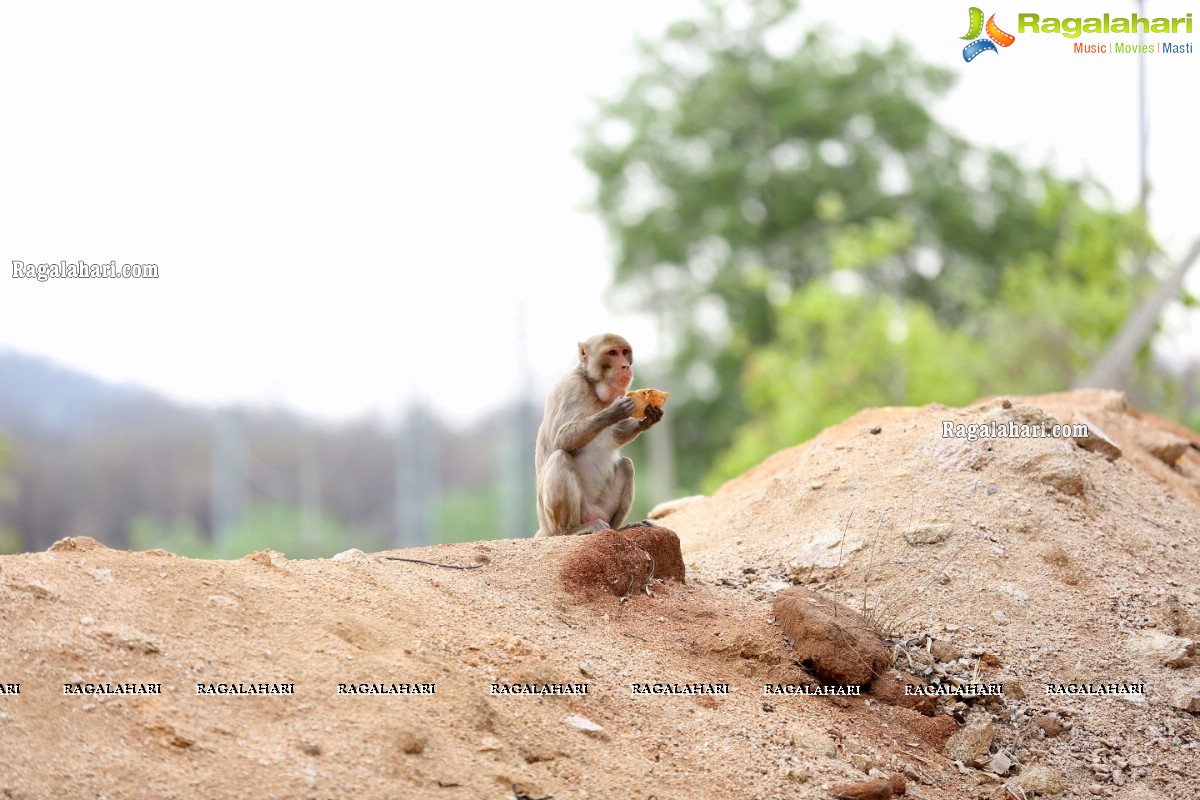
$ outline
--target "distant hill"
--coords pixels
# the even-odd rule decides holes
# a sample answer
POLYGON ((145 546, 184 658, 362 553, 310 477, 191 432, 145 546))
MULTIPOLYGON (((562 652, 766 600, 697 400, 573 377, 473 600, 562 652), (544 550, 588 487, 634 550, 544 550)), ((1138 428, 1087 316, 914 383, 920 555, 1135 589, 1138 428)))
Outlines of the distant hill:
POLYGON ((147 390, 134 386, 113 384, 42 358, 0 348, 0 432, 33 429, 43 433, 76 435, 89 430, 102 418, 112 413, 150 405, 169 406, 170 402, 147 390))

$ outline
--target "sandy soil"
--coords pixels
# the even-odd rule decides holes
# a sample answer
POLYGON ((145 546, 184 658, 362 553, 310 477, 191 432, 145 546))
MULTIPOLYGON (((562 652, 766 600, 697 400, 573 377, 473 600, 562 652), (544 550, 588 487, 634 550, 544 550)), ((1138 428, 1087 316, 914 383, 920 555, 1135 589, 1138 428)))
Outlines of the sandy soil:
POLYGON ((226 562, 110 550, 87 538, 63 539, 50 551, 0 559, 0 798, 821 798, 833 797, 831 785, 902 774, 916 799, 1028 797, 1190 798, 1200 796, 1200 486, 1200 436, 1130 408, 1114 393, 1080 392, 947 408, 870 409, 802 445, 781 452, 711 496, 664 507, 656 521, 679 534, 688 581, 654 579, 584 591, 570 580, 581 559, 607 540, 591 537, 483 542, 297 562, 270 552, 226 562), (867 613, 907 681, 1004 682, 1002 698, 942 701, 924 715, 879 690, 896 675, 879 676, 872 694, 859 697, 763 697, 765 683, 814 684, 773 617, 773 598, 798 585, 867 613), (1085 417, 1122 450, 1115 460, 1064 439, 945 439, 942 422, 1039 421, 1049 414, 1060 423, 1085 417), (1046 696, 1045 684, 1144 683, 1144 692, 1127 696, 1046 696), (728 695, 632 696, 631 684, 729 684, 728 695), (492 695, 495 684, 588 684, 587 696, 492 695), (291 684, 293 694, 198 695, 197 684, 291 684), (64 694, 64 684, 161 684, 161 694, 64 694), (435 685, 435 694, 338 695, 338 684, 435 685), (381 558, 383 554, 477 568, 465 570, 381 558))

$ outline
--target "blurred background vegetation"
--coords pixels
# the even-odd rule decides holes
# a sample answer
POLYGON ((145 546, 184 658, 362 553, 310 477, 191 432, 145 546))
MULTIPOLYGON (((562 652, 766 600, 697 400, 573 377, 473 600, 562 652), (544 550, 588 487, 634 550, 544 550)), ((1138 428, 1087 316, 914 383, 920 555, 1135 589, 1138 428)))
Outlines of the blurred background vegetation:
MULTIPOLYGON (((641 70, 619 95, 600 104, 579 153, 596 180, 595 208, 615 243, 614 303, 642 309, 659 323, 666 352, 644 372, 673 394, 664 425, 629 448, 640 468, 638 514, 673 495, 706 490, 869 405, 967 404, 984 395, 1054 392, 1075 386, 1100 359, 1127 318, 1169 271, 1139 210, 1118 208, 1098 184, 962 140, 930 113, 955 76, 925 65, 901 42, 886 50, 838 50, 820 29, 788 48, 779 33, 796 11, 789 0, 751 0, 749 18, 734 24, 718 2, 640 46, 641 70)), ((468 429, 449 428, 429 409, 415 403, 402 421, 321 425, 283 411, 191 409, 12 353, 0 355, 0 552, 43 549, 62 535, 90 535, 116 546, 165 548, 188 556, 230 558, 269 546, 297 557, 331 555, 338 551, 533 534, 532 451, 541 398, 495 410, 468 429)), ((1164 364, 1146 341, 1123 383, 1134 404, 1200 426, 1197 353, 1188 364, 1164 364)), ((1193 314, 1194 300, 1184 293, 1176 304, 1193 314)))

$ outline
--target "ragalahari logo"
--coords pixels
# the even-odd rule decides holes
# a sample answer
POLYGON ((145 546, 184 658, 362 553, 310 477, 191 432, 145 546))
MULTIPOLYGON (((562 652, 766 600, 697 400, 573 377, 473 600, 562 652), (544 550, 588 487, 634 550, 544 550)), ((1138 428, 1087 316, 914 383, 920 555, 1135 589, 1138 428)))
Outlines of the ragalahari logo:
POLYGON ((995 24, 995 14, 988 18, 985 27, 983 11, 977 7, 970 7, 969 12, 970 27, 968 33, 960 38, 972 40, 963 50, 963 57, 966 62, 970 62, 980 54, 987 51, 998 52, 997 45, 1004 47, 1010 46, 1016 40, 1013 35, 1003 31, 995 24), (986 30, 987 38, 979 38, 981 33, 986 30))

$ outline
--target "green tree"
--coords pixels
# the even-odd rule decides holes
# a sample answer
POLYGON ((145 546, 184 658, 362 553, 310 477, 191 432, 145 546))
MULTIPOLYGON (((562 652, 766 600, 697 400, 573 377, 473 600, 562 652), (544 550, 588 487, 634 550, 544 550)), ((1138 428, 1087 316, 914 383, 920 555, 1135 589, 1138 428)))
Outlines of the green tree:
MULTIPOLYGON (((915 341, 874 349, 875 362, 900 357, 904 347, 922 349, 922 365, 911 361, 900 391, 895 365, 863 364, 856 381, 846 365, 797 379, 822 378, 848 394, 836 407, 850 409, 922 395, 919 386, 959 400, 990 382, 959 361, 977 357, 988 336, 1030 337, 1022 321, 1045 310, 1039 304, 1066 302, 1076 315, 1037 317, 1066 337, 1065 353, 1029 352, 1008 378, 1035 364, 1044 389, 1065 387, 1062 359, 1073 366, 1091 347, 1078 347, 1077 322, 1087 343, 1099 342, 1130 295, 1126 263, 1135 247, 1149 245, 1137 218, 1091 206, 1094 187, 1023 166, 1007 154, 971 146, 935 119, 929 109, 952 86, 953 73, 920 63, 902 42, 883 49, 840 51, 827 31, 811 30, 787 46, 797 4, 792 0, 746 0, 747 21, 734 22, 728 5, 709 0, 698 18, 676 23, 657 41, 639 43, 641 70, 617 98, 604 104, 586 135, 582 157, 599 182, 595 204, 616 243, 616 291, 625 303, 664 315, 673 343, 679 404, 673 402, 677 439, 689 449, 679 468, 681 484, 693 488, 753 411, 760 441, 810 433, 831 414, 800 414, 805 423, 785 426, 762 404, 770 389, 745 385, 799 351, 814 359, 846 357, 836 337, 857 341, 908 326, 915 341), (1102 313, 1093 317, 1074 290, 1094 282, 1105 291, 1102 313), (1092 253, 1077 226, 1113 224, 1092 253), (941 385, 936 377, 962 371, 974 377, 941 385), (1024 292, 1052 288, 1051 300, 1036 300, 1024 292), (1059 261, 1064 253, 1078 258, 1067 270, 1059 261), (823 317, 821 299, 835 304, 823 317), (814 352, 811 336, 826 337, 814 352), (954 343, 938 345, 952 331, 954 343)), ((743 463, 752 449, 743 437, 723 464, 743 463)))

